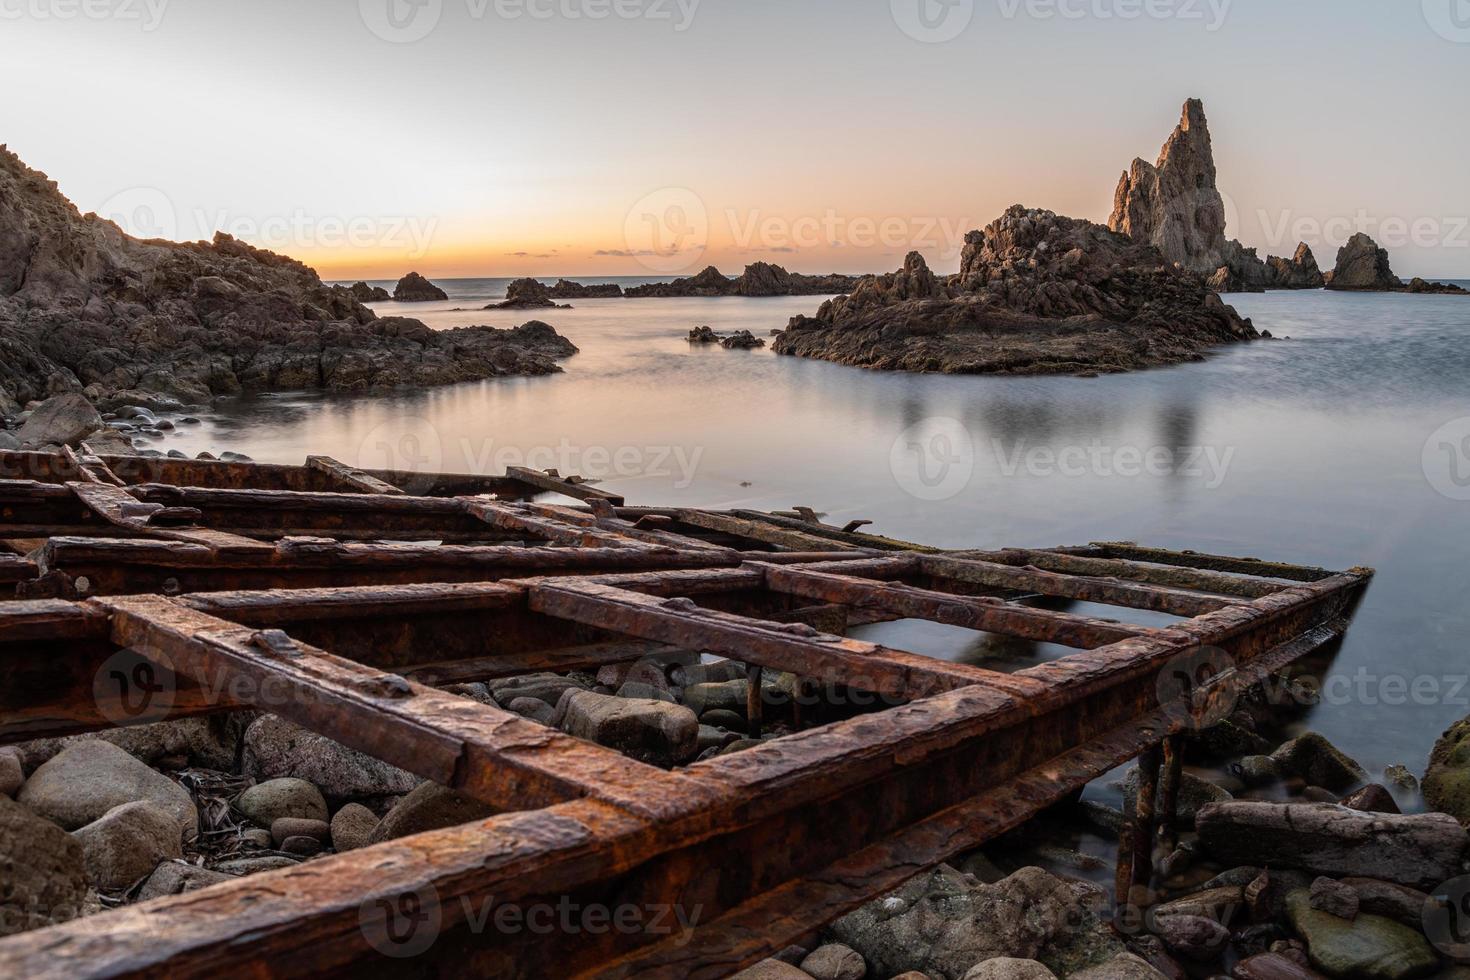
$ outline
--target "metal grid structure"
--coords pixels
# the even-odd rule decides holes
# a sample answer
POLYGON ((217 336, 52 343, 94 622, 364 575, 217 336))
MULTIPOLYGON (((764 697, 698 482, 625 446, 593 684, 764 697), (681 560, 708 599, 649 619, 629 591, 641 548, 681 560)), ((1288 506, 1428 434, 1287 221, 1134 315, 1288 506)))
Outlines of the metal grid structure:
POLYGON ((501 810, 492 819, 328 857, 0 941, 0 976, 346 975, 363 969, 408 975, 724 977, 936 865, 1013 828, 1131 758, 1142 757, 1146 775, 1121 851, 1119 897, 1149 878, 1155 810, 1172 814, 1180 761, 1172 737, 1198 723, 1223 692, 1237 691, 1338 640, 1371 575, 1112 543, 1046 550, 940 551, 820 523, 814 515, 633 508, 578 481, 526 470, 492 478, 361 472, 318 457, 302 468, 66 455, 0 454, 0 520, 0 634, 0 744, 101 729, 131 719, 96 686, 99 668, 121 654, 145 661, 171 694, 138 722, 258 707, 501 810), (788 736, 668 771, 437 687, 538 671, 563 671, 709 654, 747 664, 750 725, 779 710, 788 736), (852 624, 919 619, 1072 651, 1008 674, 849 638, 852 624), (693 932, 500 929, 486 922, 485 908, 565 905, 699 910, 693 932), (848 716, 828 714, 820 689, 866 692, 870 708, 848 716), (764 693, 776 674, 797 682, 779 705, 764 693), (1113 607, 1094 617, 1052 608, 1079 602, 1113 607), (534 502, 545 491, 580 499, 578 507, 534 502))

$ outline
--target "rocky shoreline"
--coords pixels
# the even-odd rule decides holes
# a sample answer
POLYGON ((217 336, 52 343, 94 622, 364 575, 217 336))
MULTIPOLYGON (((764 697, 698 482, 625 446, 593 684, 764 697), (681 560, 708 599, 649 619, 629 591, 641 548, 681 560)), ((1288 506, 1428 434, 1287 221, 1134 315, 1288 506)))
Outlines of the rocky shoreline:
POLYGON ((868 278, 835 274, 812 276, 790 272, 780 266, 759 262, 748 265, 740 277, 732 279, 725 276, 713 265, 696 275, 668 283, 657 283, 628 288, 623 294, 629 298, 711 297, 737 296, 762 297, 816 295, 833 295, 851 292, 861 282, 868 278))
POLYGON ((213 397, 244 392, 307 389, 362 391, 409 386, 424 387, 512 375, 537 375, 560 371, 556 362, 576 349, 544 324, 513 330, 471 327, 435 332, 416 319, 379 316, 359 302, 353 289, 326 286, 312 269, 292 259, 252 247, 222 234, 207 244, 136 240, 96 215, 81 215, 46 176, 25 166, 16 155, 0 147, 0 414, 13 415, 26 405, 65 392, 82 392, 98 406, 208 403, 213 397))
MULTIPOLYGON (((1464 977, 1452 958, 1470 951, 1441 929, 1441 886, 1465 873, 1470 839, 1470 718, 1447 733, 1434 751, 1422 785, 1402 766, 1389 767, 1379 781, 1317 733, 1295 729, 1259 696, 1246 696, 1226 720, 1187 737, 1174 840, 1159 850, 1158 875, 1136 906, 1116 907, 1098 881, 1111 879, 1108 851, 1073 849, 1080 835, 1107 842, 1122 832, 1124 812, 1093 800, 1064 804, 1000 839, 924 874, 742 974, 743 980, 974 980, 1070 977, 1085 980, 1148 980, 1231 975, 1239 980, 1464 977)), ((187 891, 418 833, 488 818, 494 810, 268 713, 245 711, 0 748, 0 865, 19 870, 0 900, 0 934, 11 934, 109 908, 187 891)), ((452 694, 499 708, 665 769, 747 749, 800 728, 836 706, 802 702, 803 724, 792 708, 800 692, 792 675, 768 672, 762 680, 764 730, 750 730, 744 664, 682 655, 609 666, 591 673, 543 673, 444 688, 452 694)), ((1138 769, 1117 775, 1114 791, 1126 799, 1137 793, 1138 769)))

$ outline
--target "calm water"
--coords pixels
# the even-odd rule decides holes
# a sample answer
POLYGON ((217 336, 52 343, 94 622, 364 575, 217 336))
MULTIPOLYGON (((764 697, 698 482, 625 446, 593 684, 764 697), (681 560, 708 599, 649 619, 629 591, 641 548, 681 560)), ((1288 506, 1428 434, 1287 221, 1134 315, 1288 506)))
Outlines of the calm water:
MULTIPOLYGON (((490 382, 389 397, 286 396, 224 403, 220 416, 171 438, 162 448, 245 452, 261 461, 298 462, 315 451, 363 466, 406 465, 489 472, 521 461, 597 476, 636 503, 765 508, 811 505, 838 523, 865 517, 883 534, 956 546, 1046 546, 1121 539, 1338 567, 1367 564, 1380 572, 1333 667, 1327 700, 1305 720, 1374 770, 1401 761, 1420 774, 1437 734, 1469 712, 1466 596, 1470 565, 1470 504, 1441 492, 1470 497, 1470 421, 1425 445, 1441 426, 1470 415, 1470 298, 1309 293, 1237 296, 1231 302, 1284 341, 1239 346, 1201 364, 1115 377, 1022 379, 888 375, 752 352, 691 348, 683 335, 698 324, 765 335, 820 299, 584 300, 573 310, 540 314, 582 349, 557 377, 490 382)), ((384 305, 439 327, 485 323, 506 327, 531 317, 521 311, 466 312, 503 295, 505 280, 446 281, 448 303, 384 305)), ((899 625, 872 629, 875 638, 903 635, 910 648, 1010 667, 1018 652, 975 645, 976 635, 942 628, 915 630, 899 625)))

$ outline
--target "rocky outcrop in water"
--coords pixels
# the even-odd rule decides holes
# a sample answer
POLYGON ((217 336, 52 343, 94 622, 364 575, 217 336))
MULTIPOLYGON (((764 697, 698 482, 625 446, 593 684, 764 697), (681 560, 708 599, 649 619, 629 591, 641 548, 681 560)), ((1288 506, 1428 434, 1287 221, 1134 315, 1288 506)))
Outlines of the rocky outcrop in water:
POLYGON ((625 295, 622 286, 616 283, 588 284, 577 283, 564 278, 558 280, 556 284, 547 288, 547 295, 553 299, 621 298, 625 295))
POLYGON ((394 300, 402 302, 420 302, 443 301, 448 299, 448 294, 417 272, 410 272, 398 282, 393 295, 394 300))
POLYGON ((353 298, 359 303, 384 302, 392 301, 393 297, 383 287, 371 286, 367 282, 359 281, 347 287, 353 298))
POLYGON ((1265 288, 1266 272, 1255 252, 1225 238, 1226 220, 1224 201, 1218 189, 1211 137, 1201 100, 1191 99, 1185 103, 1180 122, 1164 145, 1155 164, 1137 158, 1119 181, 1109 227, 1137 241, 1156 245, 1166 260, 1211 278, 1211 285, 1226 290, 1265 288))
POLYGON ((1266 287, 1272 289, 1320 289, 1325 285, 1326 281, 1309 246, 1302 242, 1291 259, 1274 256, 1269 257, 1267 261, 1267 278, 1266 287))
POLYGON ((738 296, 755 297, 840 294, 852 291, 863 278, 836 274, 817 276, 792 273, 780 266, 759 262, 748 266, 740 278, 730 280, 712 265, 695 276, 666 283, 649 284, 628 289, 624 295, 630 298, 671 297, 705 297, 738 296))
POLYGON ((795 317, 773 346, 776 353, 820 358, 875 369, 954 373, 1039 374, 1127 370, 1200 359, 1212 345, 1257 338, 1256 329, 1210 291, 1201 277, 1165 261, 1156 248, 1087 221, 1015 206, 985 229, 968 234, 959 275, 945 278, 935 276, 918 253, 910 253, 901 271, 865 280, 852 294, 827 301, 814 317, 795 317))
POLYGON ((12 153, 0 148, 0 411, 69 391, 82 391, 94 402, 148 404, 163 396, 190 404, 247 390, 329 389, 346 390, 435 385, 520 373, 543 374, 558 370, 555 361, 576 349, 543 323, 508 331, 478 327, 436 332, 415 319, 377 317, 346 288, 325 286, 313 270, 293 259, 252 247, 222 233, 211 242, 184 243, 137 240, 97 215, 81 215, 46 176, 27 167, 12 153))
POLYGON ((503 302, 486 306, 484 310, 507 309, 558 308, 562 309, 571 308, 557 305, 549 295, 548 287, 535 278, 527 277, 513 281, 507 288, 507 298, 503 302))
POLYGON ((1369 235, 1360 232, 1352 236, 1338 252, 1336 265, 1327 282, 1327 289, 1340 291, 1381 292, 1386 291, 1434 294, 1466 295, 1470 293, 1456 285, 1427 281, 1416 277, 1407 285, 1392 272, 1387 250, 1379 247, 1369 235))

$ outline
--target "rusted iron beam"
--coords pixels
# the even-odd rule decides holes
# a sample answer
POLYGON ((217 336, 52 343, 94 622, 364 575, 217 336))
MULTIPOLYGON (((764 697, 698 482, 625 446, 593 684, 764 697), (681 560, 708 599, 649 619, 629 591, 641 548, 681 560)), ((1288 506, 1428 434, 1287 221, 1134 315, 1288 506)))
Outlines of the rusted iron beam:
POLYGON ((1101 558, 1068 553, 1058 550, 1007 549, 999 552, 957 552, 954 557, 1031 567, 1062 574, 1110 578, 1237 597, 1258 598, 1286 587, 1286 583, 1274 583, 1269 580, 1229 574, 1155 565, 1119 559, 1101 558))
POLYGON ((1166 857, 1172 853, 1178 842, 1178 820, 1177 816, 1183 773, 1183 747, 1179 736, 1171 736, 1162 742, 1162 758, 1158 792, 1159 838, 1162 851, 1166 857))
POLYGON ((677 517, 681 523, 785 549, 803 551, 853 551, 860 550, 857 545, 820 536, 804 530, 790 530, 766 522, 756 521, 696 510, 679 510, 677 517))
POLYGON ((737 509, 731 512, 734 517, 796 531, 855 547, 881 551, 906 551, 922 553, 940 553, 943 549, 928 545, 910 542, 860 531, 850 531, 820 523, 813 523, 780 515, 750 510, 737 509))
POLYGON ((400 488, 375 477, 361 470, 350 467, 329 456, 317 455, 309 455, 306 459, 307 467, 324 473, 335 481, 355 488, 364 493, 379 495, 401 495, 405 492, 400 488))
POLYGON ((1252 558, 1231 557, 1192 551, 1177 551, 1139 546, 1132 542, 1098 542, 1093 545, 1103 557, 1145 562, 1229 573, 1306 582, 1318 581, 1335 574, 1324 568, 1268 561, 1252 558))
POLYGON ((81 502, 108 523, 143 538, 155 537, 199 545, 222 557, 239 557, 269 553, 270 547, 251 539, 214 530, 198 528, 180 528, 154 525, 149 518, 165 508, 158 504, 142 502, 121 487, 100 483, 68 483, 68 487, 81 502))
POLYGON ((922 573, 936 579, 1039 594, 1162 612, 1178 616, 1191 617, 1218 610, 1239 600, 1157 585, 1140 584, 1114 579, 1048 572, 1035 567, 1023 567, 941 556, 923 556, 918 563, 922 573))
POLYGON ((888 583, 880 583, 810 568, 769 566, 766 572, 768 586, 778 591, 863 608, 877 608, 904 618, 923 619, 980 631, 997 633, 1088 650, 1128 638, 1153 634, 1152 628, 1128 625, 1012 604, 999 599, 956 595, 888 583))
POLYGON ((562 477, 553 471, 541 471, 525 467, 513 466, 507 468, 506 476, 527 485, 531 489, 538 492, 550 492, 582 500, 603 500, 615 506, 622 506, 625 502, 624 497, 597 489, 573 477, 562 477))

